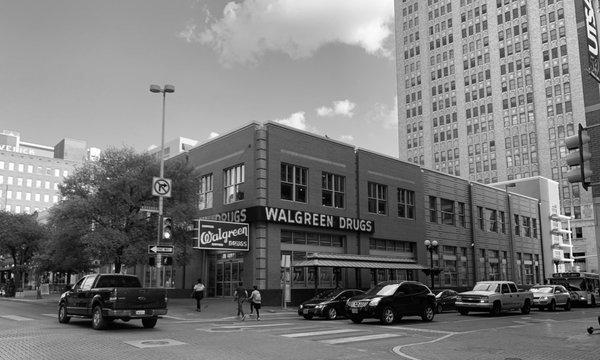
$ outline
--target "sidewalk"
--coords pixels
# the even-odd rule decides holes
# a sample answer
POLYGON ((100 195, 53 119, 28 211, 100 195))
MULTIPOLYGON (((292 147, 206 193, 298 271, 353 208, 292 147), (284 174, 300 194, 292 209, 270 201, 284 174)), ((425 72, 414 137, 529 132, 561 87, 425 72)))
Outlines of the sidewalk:
MULTIPOLYGON (((236 320, 237 309, 237 305, 232 298, 206 298, 202 300, 202 312, 196 312, 196 299, 188 298, 169 298, 168 303, 168 314, 163 317, 179 320, 202 320, 206 321, 223 320, 236 320)), ((23 302, 58 305, 60 294, 52 294, 50 295, 43 295, 41 299, 37 299, 32 297, 22 298, 14 298, 0 297, 0 302, 5 301, 23 302)), ((297 315, 297 311, 296 307, 288 307, 286 310, 280 307, 268 306, 263 306, 260 310, 261 318, 266 318, 280 316, 290 316, 297 315)), ((244 303, 244 310, 248 315, 250 307, 248 303, 244 303)), ((256 319, 247 317, 247 320, 256 319)))

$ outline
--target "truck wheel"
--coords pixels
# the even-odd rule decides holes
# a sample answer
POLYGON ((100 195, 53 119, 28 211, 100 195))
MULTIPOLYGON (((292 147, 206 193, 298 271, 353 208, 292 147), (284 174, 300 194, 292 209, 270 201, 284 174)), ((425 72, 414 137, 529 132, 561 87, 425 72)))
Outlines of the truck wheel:
POLYGON ((331 320, 335 320, 337 317, 337 312, 335 308, 333 307, 331 307, 327 312, 327 319, 331 320))
POLYGON ((144 328, 154 328, 156 324, 158 319, 156 318, 144 318, 143 317, 142 322, 144 328))
POLYGON ((552 300, 549 306, 548 305, 548 310, 554 312, 552 311, 556 311, 556 304, 555 300, 552 300))
POLYGON ((458 311, 461 315, 465 316, 468 315, 469 311, 470 310, 464 309, 459 309, 458 311))
POLYGON ((421 316, 421 319, 426 322, 429 322, 433 320, 434 318, 434 310, 432 306, 433 305, 426 305, 421 316))
POLYGON ((352 317, 350 318, 352 322, 356 324, 360 324, 362 322, 363 318, 361 317, 352 317))
POLYGON ((493 306, 490 312, 491 315, 494 316, 499 316, 501 313, 502 308, 500 302, 497 301, 493 303, 493 306))
POLYGON ((521 313, 525 315, 529 314, 531 309, 530 300, 528 299, 526 299, 524 304, 522 308, 521 309, 521 313))
POLYGON ((565 312, 566 311, 570 311, 571 309, 571 303, 570 299, 568 299, 564 307, 565 312))
POLYGON ((67 313, 67 309, 65 303, 61 303, 59 306, 58 315, 58 319, 59 323, 65 323, 65 324, 69 322, 71 318, 67 313))
POLYGON ((440 303, 441 304, 437 304, 436 309, 436 313, 441 314, 443 311, 443 305, 440 303))
POLYGON ((387 307, 383 309, 380 319, 380 322, 384 325, 389 325, 395 322, 395 317, 393 309, 389 307, 387 307))
POLYGON ((98 305, 96 306, 95 306, 93 310, 92 325, 93 329, 98 330, 102 330, 106 328, 107 324, 107 323, 102 313, 102 308, 98 305))

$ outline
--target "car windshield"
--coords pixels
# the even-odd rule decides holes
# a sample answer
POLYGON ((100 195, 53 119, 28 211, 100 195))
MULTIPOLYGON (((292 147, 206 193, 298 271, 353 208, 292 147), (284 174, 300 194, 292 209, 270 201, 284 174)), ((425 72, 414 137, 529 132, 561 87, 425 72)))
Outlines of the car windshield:
POLYGON ((490 283, 478 283, 474 286, 473 291, 486 291, 497 292, 498 284, 490 283))
POLYGON ((394 294, 397 289, 400 285, 401 284, 380 284, 368 290, 365 294, 368 295, 378 295, 385 296, 394 294))
POLYGON ((336 289, 332 290, 325 290, 317 294, 314 298, 315 299, 331 299, 335 297, 340 294, 343 290, 339 289, 336 289))
POLYGON ((551 293, 553 292, 553 288, 551 287, 533 287, 529 290, 532 292, 537 293, 551 293))

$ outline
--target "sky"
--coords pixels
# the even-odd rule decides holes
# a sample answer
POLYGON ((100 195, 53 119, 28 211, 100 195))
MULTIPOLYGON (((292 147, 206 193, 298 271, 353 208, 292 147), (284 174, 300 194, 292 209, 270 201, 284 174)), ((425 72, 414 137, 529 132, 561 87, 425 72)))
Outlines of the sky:
POLYGON ((64 138, 85 140, 92 147, 132 147, 139 151, 161 143, 162 95, 148 92, 150 84, 175 85, 175 92, 166 96, 165 141, 181 136, 204 142, 253 122, 274 121, 391 156, 398 156, 395 61, 394 56, 393 0, 246 0, 240 1, 204 0, 17 0, 0 0, 0 128, 20 132, 22 141, 52 146, 64 138))

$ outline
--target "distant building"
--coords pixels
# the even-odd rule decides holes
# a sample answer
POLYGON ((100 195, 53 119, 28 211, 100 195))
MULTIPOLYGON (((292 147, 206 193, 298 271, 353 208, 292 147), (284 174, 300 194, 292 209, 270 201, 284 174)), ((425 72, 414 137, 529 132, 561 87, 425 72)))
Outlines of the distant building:
MULTIPOLYGON (((164 148, 163 152, 165 160, 173 157, 194 147, 199 144, 199 141, 183 137, 179 137, 169 141, 164 144, 164 148)), ((149 153, 158 157, 160 150, 160 146, 152 145, 147 149, 148 153, 149 153)))
POLYGON ((16 213, 26 213, 41 212, 48 209, 60 200, 60 195, 58 187, 66 177, 73 173, 74 168, 81 164, 93 154, 95 159, 99 154, 100 150, 96 148, 88 148, 85 141, 70 139, 64 139, 54 146, 49 146, 22 141, 20 132, 5 130, 0 133, 0 210, 16 213))

